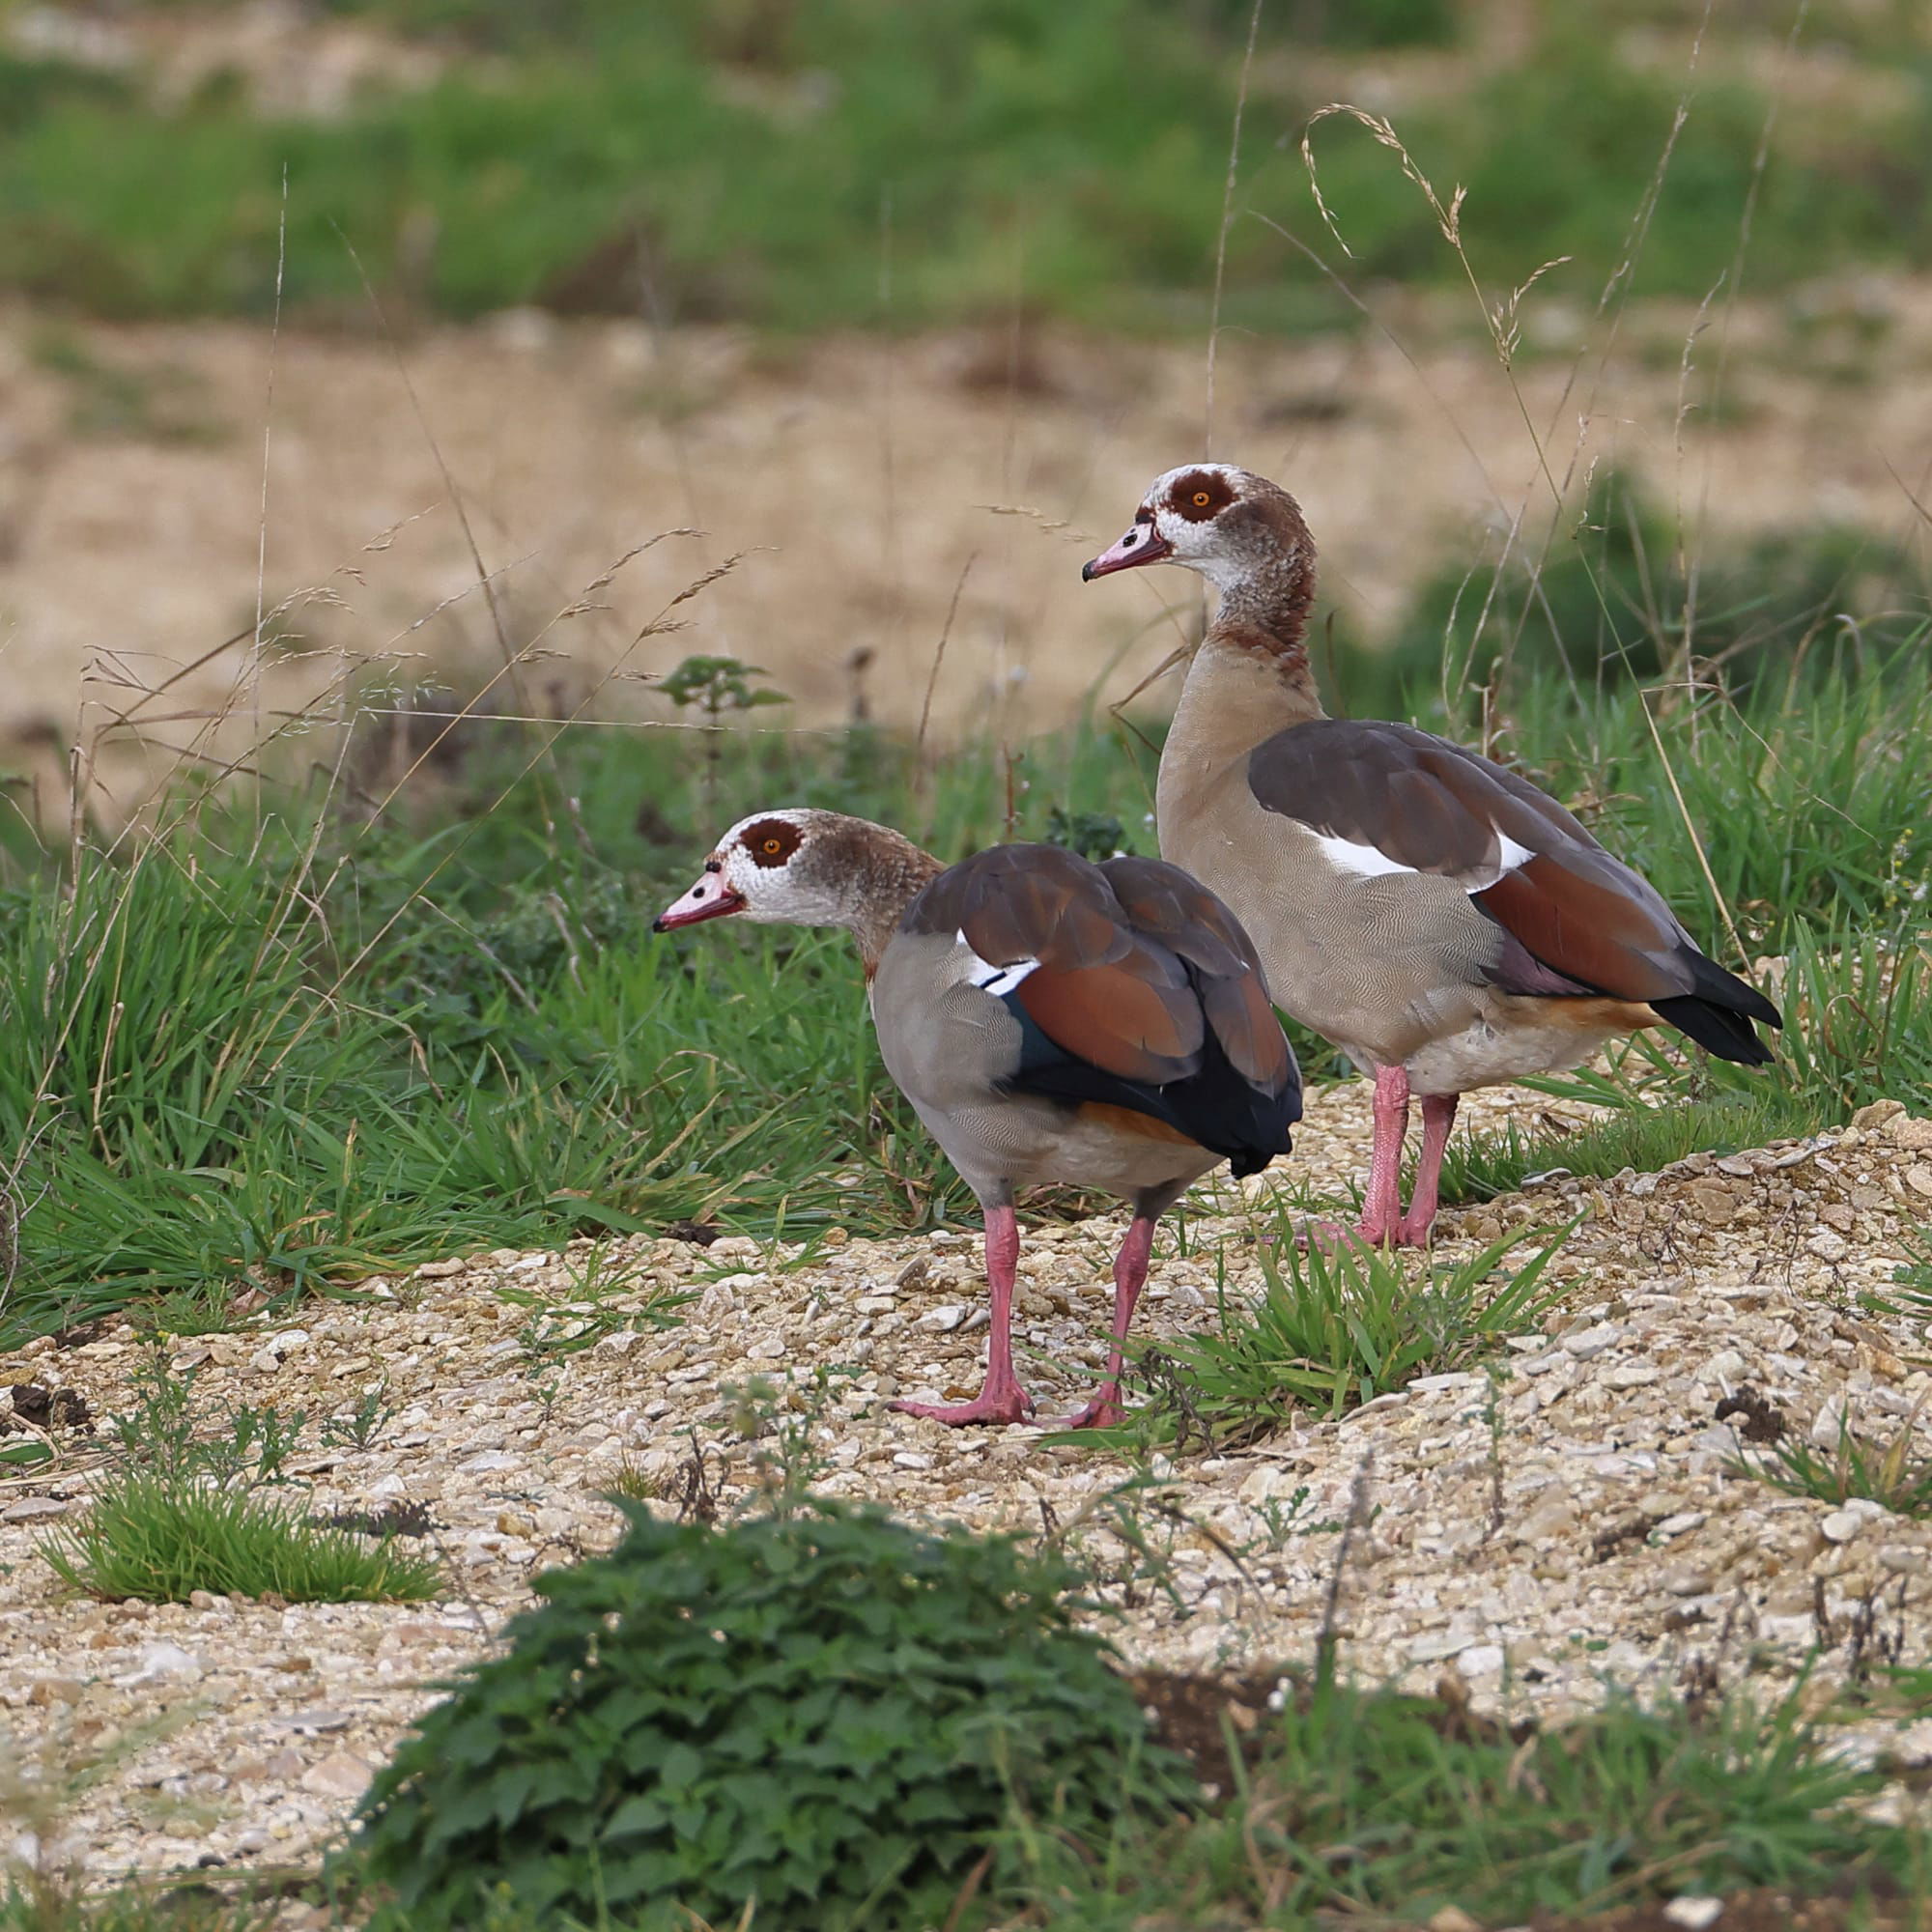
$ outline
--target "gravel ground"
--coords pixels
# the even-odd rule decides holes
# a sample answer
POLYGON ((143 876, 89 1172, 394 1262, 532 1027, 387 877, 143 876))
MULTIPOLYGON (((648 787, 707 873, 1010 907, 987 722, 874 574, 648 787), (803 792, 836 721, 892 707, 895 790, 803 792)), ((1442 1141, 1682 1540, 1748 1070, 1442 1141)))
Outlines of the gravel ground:
MULTIPOLYGON (((208 1404, 266 1406, 346 1417, 369 1390, 390 1410, 365 1447, 311 1448, 291 1460, 319 1511, 423 1504, 448 1564, 448 1599, 427 1606, 100 1604, 65 1598, 36 1546, 82 1511, 107 1437, 52 1421, 59 1461, 0 1485, 0 1850, 109 1873, 312 1859, 442 1675, 482 1652, 542 1569, 610 1546, 620 1524, 599 1492, 624 1471, 675 1499, 695 1476, 726 1499, 771 1478, 775 1455, 809 1461, 823 1493, 879 1499, 909 1518, 1035 1529, 1048 1520, 1094 1557, 1123 1611, 1118 1640, 1135 1662, 1179 1668, 1263 1667, 1310 1658, 1332 1592, 1343 1659, 1359 1675, 1427 1689, 1449 1673, 1480 1707, 1554 1719, 1599 1700, 1609 1683, 1656 1689, 1753 1677, 1768 1696, 1791 1688, 1814 1645, 1825 1653, 1803 1694, 1820 1700, 1880 1652, 1925 1661, 1932 1523, 1787 1496, 1729 1469, 1745 1417, 1716 1411, 1747 1389, 1816 1440, 1835 1444, 1840 1417, 1870 1439, 1922 1427, 1928 1324, 1865 1311, 1861 1294, 1889 1286, 1910 1230, 1932 1219, 1932 1122, 1883 1101, 1837 1134, 1599 1184, 1553 1176, 1521 1196, 1445 1217, 1442 1251, 1457 1256, 1507 1227, 1586 1216, 1550 1265, 1561 1308, 1485 1375, 1434 1376, 1335 1422, 1309 1422, 1240 1452, 1154 1459, 1154 1487, 1118 1494, 1132 1470, 1109 1452, 1042 1444, 1034 1429, 952 1432, 886 1411, 881 1397, 971 1392, 985 1341, 977 1237, 952 1231, 879 1242, 833 1236, 812 1249, 640 1239, 606 1247, 603 1314, 555 1310, 553 1329, 589 1319, 597 1339, 539 1364, 523 1339, 532 1294, 568 1304, 591 1248, 443 1262, 268 1325, 160 1343, 208 1404), (744 1382, 771 1382, 785 1429, 747 1440, 744 1382), (695 1296, 665 1328, 641 1312, 667 1291, 695 1296), (1121 1510, 1135 1511, 1152 1558, 1115 1533, 1121 1510), (1337 1591, 1337 1544, 1356 1516, 1337 1591)), ((1183 1256, 1164 1234, 1141 1332, 1167 1335, 1210 1322, 1219 1267, 1236 1293, 1256 1288, 1255 1206, 1275 1185, 1330 1193, 1367 1156, 1368 1098, 1360 1084, 1317 1094, 1290 1170, 1198 1195, 1183 1256)), ((1022 1257, 1017 1344, 1043 1415, 1070 1407, 1103 1359, 1113 1219, 1032 1231, 1022 1257)), ((0 1381, 79 1391, 99 1422, 121 1409, 156 1343, 127 1325, 62 1349, 47 1339, 0 1361, 0 1381)), ((1844 1727, 1844 1747, 1908 1769, 1932 1761, 1932 1720, 1873 1717, 1844 1727)), ((1504 1091, 1470 1105, 1475 1125, 1549 1104, 1504 1091)))

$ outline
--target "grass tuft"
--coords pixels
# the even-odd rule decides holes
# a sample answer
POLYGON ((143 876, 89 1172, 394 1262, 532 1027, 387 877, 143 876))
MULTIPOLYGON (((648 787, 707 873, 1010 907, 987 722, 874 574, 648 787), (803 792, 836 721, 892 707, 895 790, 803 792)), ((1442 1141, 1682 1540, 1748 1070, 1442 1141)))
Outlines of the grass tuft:
POLYGON ((1652 1103, 1637 1101, 1571 1133, 1527 1132, 1510 1121, 1500 1129, 1453 1139, 1444 1157, 1439 1197, 1445 1207, 1484 1202, 1518 1191, 1527 1175, 1549 1172, 1604 1179, 1627 1171, 1654 1173, 1694 1152, 1728 1153, 1811 1131, 1819 1117, 1804 1098, 1776 1086, 1734 1097, 1652 1103))
POLYGON ((232 1887, 218 1888, 202 1880, 129 1885, 107 1893, 89 1889, 78 1880, 38 1871, 8 1878, 0 1888, 0 1932, 268 1932, 285 1918, 277 1902, 257 1903, 232 1887))
POLYGON ((1746 1451, 1728 1464, 1734 1473, 1750 1476, 1783 1492, 1838 1505, 1854 1500, 1872 1500, 1898 1517, 1932 1517, 1932 1458, 1917 1437, 1922 1403, 1899 1421, 1888 1438, 1867 1443, 1853 1434, 1848 1422, 1841 1424, 1835 1448, 1825 1452, 1802 1436, 1785 1434, 1757 1456, 1746 1451))
POLYGON ((1345 1243, 1332 1250, 1295 1248, 1292 1222, 1282 1216, 1275 1237, 1257 1248, 1265 1290, 1253 1305, 1221 1293, 1218 1332, 1191 1335, 1142 1355, 1142 1372, 1153 1385, 1152 1417, 1183 1433, 1191 1427, 1217 1443, 1263 1435, 1299 1408, 1330 1415, 1406 1386, 1418 1376, 1466 1371, 1499 1347, 1506 1337, 1535 1327, 1551 1303, 1537 1293, 1538 1281, 1570 1229, 1511 1233, 1461 1263, 1425 1264, 1421 1280, 1400 1255, 1345 1243), (1544 1245, 1494 1287, 1490 1286, 1507 1253, 1544 1236, 1544 1245))
POLYGON ((1568 1917, 1695 1891, 1725 1896, 1746 1886, 1882 1888, 1906 1860, 1902 1833, 1870 1825, 1847 1807, 1883 1780, 1832 1759, 1790 1702, 1765 1718, 1742 1703, 1713 1712, 1683 1700, 1645 1709, 1625 1698, 1565 1727, 1521 1736, 1450 1703, 1321 1685, 1291 1702, 1237 1803, 1165 1849, 1163 1883, 1200 1907, 1226 1900, 1276 1926, 1340 1919, 1418 1925, 1450 1905, 1487 1924, 1509 1924, 1548 1911, 1568 1917))
POLYGON ((41 1545, 40 1553, 71 1588, 104 1601, 184 1602, 196 1590, 256 1598, 273 1595, 289 1603, 421 1602, 436 1596, 440 1575, 433 1560, 397 1548, 390 1538, 372 1544, 351 1532, 316 1528, 304 1520, 294 1503, 176 1476, 120 1473, 97 1495, 85 1519, 73 1528, 41 1545))

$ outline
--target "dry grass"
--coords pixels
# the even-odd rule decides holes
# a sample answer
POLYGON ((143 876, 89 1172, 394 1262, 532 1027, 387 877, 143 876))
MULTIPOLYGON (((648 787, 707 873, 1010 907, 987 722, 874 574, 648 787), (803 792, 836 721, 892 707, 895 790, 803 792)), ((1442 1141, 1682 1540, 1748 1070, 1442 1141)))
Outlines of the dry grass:
MULTIPOLYGON (((768 665, 803 726, 842 721, 861 693, 878 722, 913 729, 956 586, 959 602, 931 699, 932 731, 991 718, 1014 739, 1066 721, 1101 678, 1111 699, 1154 667, 1173 638, 1163 611, 1194 608, 1189 582, 1150 575, 1126 604, 1083 594, 1076 563, 1118 532, 1148 476, 1200 447, 1201 351, 1044 335, 1029 350, 1045 384, 1013 402, 965 381, 977 343, 954 335, 897 344, 889 421, 881 418, 880 347, 836 340, 777 356, 728 332, 684 333, 663 348, 690 402, 667 416, 651 337, 636 325, 582 325, 524 347, 498 328, 440 334, 408 351, 423 412, 468 512, 490 585, 483 590, 440 467, 383 344, 283 334, 278 354, 266 546, 260 539, 268 335, 229 327, 86 331, 110 359, 192 371, 222 440, 169 443, 73 441, 59 429, 59 376, 27 372, 20 415, 38 430, 36 485, 0 509, 12 558, 0 637, 0 762, 32 775, 43 815, 57 818, 78 705, 83 739, 129 701, 128 683, 168 686, 136 738, 113 732, 99 745, 98 815, 118 824, 248 669, 260 563, 270 648, 260 668, 260 704, 270 721, 334 708, 345 672, 387 678, 400 710, 446 707, 423 678, 472 689, 521 646, 646 533, 696 522, 707 532, 643 556, 544 638, 522 678, 540 715, 571 712, 671 595, 706 564, 757 551, 706 603, 698 644, 768 665), (987 504, 1036 504, 1047 528, 987 517, 987 504)), ((1302 496, 1323 545, 1325 593, 1373 632, 1472 515, 1506 530, 1540 484, 1522 415, 1548 423, 1573 382, 1571 363, 1517 353, 1518 400, 1487 343, 1443 343, 1426 319, 1407 353, 1387 341, 1267 342, 1223 330, 1218 353, 1216 447, 1290 482, 1302 496), (1390 489, 1389 452, 1400 449, 1403 486, 1390 489)), ((1847 391, 1772 375, 1780 324, 1745 306, 1728 383, 1756 406, 1741 425, 1704 434, 1714 520, 1755 528, 1790 522, 1829 474, 1846 514, 1895 529, 1914 516, 1883 460, 1932 440, 1932 397, 1884 382, 1847 391)), ((1669 490, 1683 343, 1696 317, 1674 307, 1626 319, 1616 355, 1589 378, 1584 440, 1559 462, 1577 476, 1609 456, 1669 490)), ((1908 291, 1889 362, 1932 341, 1932 287, 1908 291)), ((663 714, 628 675, 599 699, 603 715, 663 714)), ((660 637, 628 660, 626 673, 666 670, 694 640, 660 637)), ((213 758, 245 760, 250 732, 233 721, 207 740, 213 758)), ((0 343, 32 326, 19 314, 0 324, 0 343)))

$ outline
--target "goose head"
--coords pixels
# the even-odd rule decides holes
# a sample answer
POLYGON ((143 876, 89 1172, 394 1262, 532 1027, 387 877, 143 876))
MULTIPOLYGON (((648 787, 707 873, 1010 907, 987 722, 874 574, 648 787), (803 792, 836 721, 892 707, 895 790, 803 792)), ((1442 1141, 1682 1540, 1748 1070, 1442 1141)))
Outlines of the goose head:
POLYGON ((848 923, 852 894, 843 835, 853 822, 838 814, 798 807, 756 812, 732 825, 711 853, 696 882, 653 922, 653 930, 660 933, 708 920, 741 914, 756 922, 833 926, 848 923))
POLYGON ((1083 566, 1083 582, 1149 563, 1167 562, 1195 570, 1224 591, 1237 583, 1263 575, 1312 549, 1301 514, 1293 497, 1271 481, 1237 466, 1202 462, 1171 469, 1151 482, 1127 531, 1111 547, 1083 566))

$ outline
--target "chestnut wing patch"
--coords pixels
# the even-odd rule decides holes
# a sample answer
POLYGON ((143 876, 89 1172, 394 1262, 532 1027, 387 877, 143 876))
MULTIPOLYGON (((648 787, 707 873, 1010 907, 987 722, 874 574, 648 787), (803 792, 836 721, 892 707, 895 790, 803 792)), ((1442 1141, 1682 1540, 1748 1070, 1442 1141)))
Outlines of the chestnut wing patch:
POLYGON ((1749 1023, 1782 1024, 1771 1002, 1701 952, 1653 887, 1601 846, 1571 813, 1519 775, 1436 736, 1398 724, 1320 719, 1276 734, 1250 754, 1249 789, 1262 809, 1291 818, 1315 835, 1337 867, 1361 878, 1400 870, 1439 875, 1455 881, 1505 937, 1492 980, 1505 991, 1547 997, 1600 995, 1652 1007, 1664 1019, 1722 1057, 1757 1064, 1769 1057, 1749 1023))
POLYGON ((1567 855, 1571 863, 1537 854, 1503 874, 1494 885, 1472 895, 1473 902, 1518 942, 1530 958, 1576 983, 1578 991, 1601 991, 1628 1001, 1648 1002, 1690 990, 1689 979, 1677 959, 1677 934, 1661 926, 1645 907, 1623 891, 1614 874, 1605 880, 1601 871, 1620 867, 1606 855, 1567 855), (1599 858, 1602 867, 1587 863, 1590 856, 1599 858))
POLYGON ((1689 938, 1659 895, 1637 875, 1603 849, 1570 812, 1518 775, 1432 734, 1402 724, 1323 719, 1290 728, 1260 746, 1250 758, 1249 782, 1257 803, 1308 828, 1338 866, 1359 877, 1403 871, 1449 877, 1545 972, 1520 975, 1520 991, 1596 993, 1639 1002, 1689 989, 1689 975, 1674 958, 1689 938), (1346 850, 1365 855, 1357 864, 1341 856, 1346 850))
POLYGON ((1135 928, 1157 938, 1185 963, 1200 997, 1208 1031, 1236 1072, 1250 1083, 1271 1092, 1298 1082, 1298 1070, 1266 990, 1259 956, 1248 935, 1227 905, 1185 871, 1161 862, 1120 858, 1102 867, 1135 928))
POLYGON ((1003 975, 996 997, 1010 998, 1055 1048, 1122 1080, 1163 1083, 1181 1078, 1193 1068, 1201 1048, 1204 1021, 1183 968, 1166 950, 1138 943, 1099 867, 1058 847, 1016 845, 994 848, 942 873, 907 912, 908 929, 944 932, 950 925, 977 957, 1003 975))
POLYGON ((1019 1062, 1003 1083, 1011 1091, 1124 1108, 1176 1129, 1249 1173, 1288 1147, 1288 1127, 1299 1115, 1299 1081, 1245 935, 1225 909, 1185 874, 1152 861, 1114 861, 1100 867, 1057 847, 997 847, 943 873, 907 910, 907 931, 955 934, 998 978, 973 977, 1021 1022, 1019 1062))

